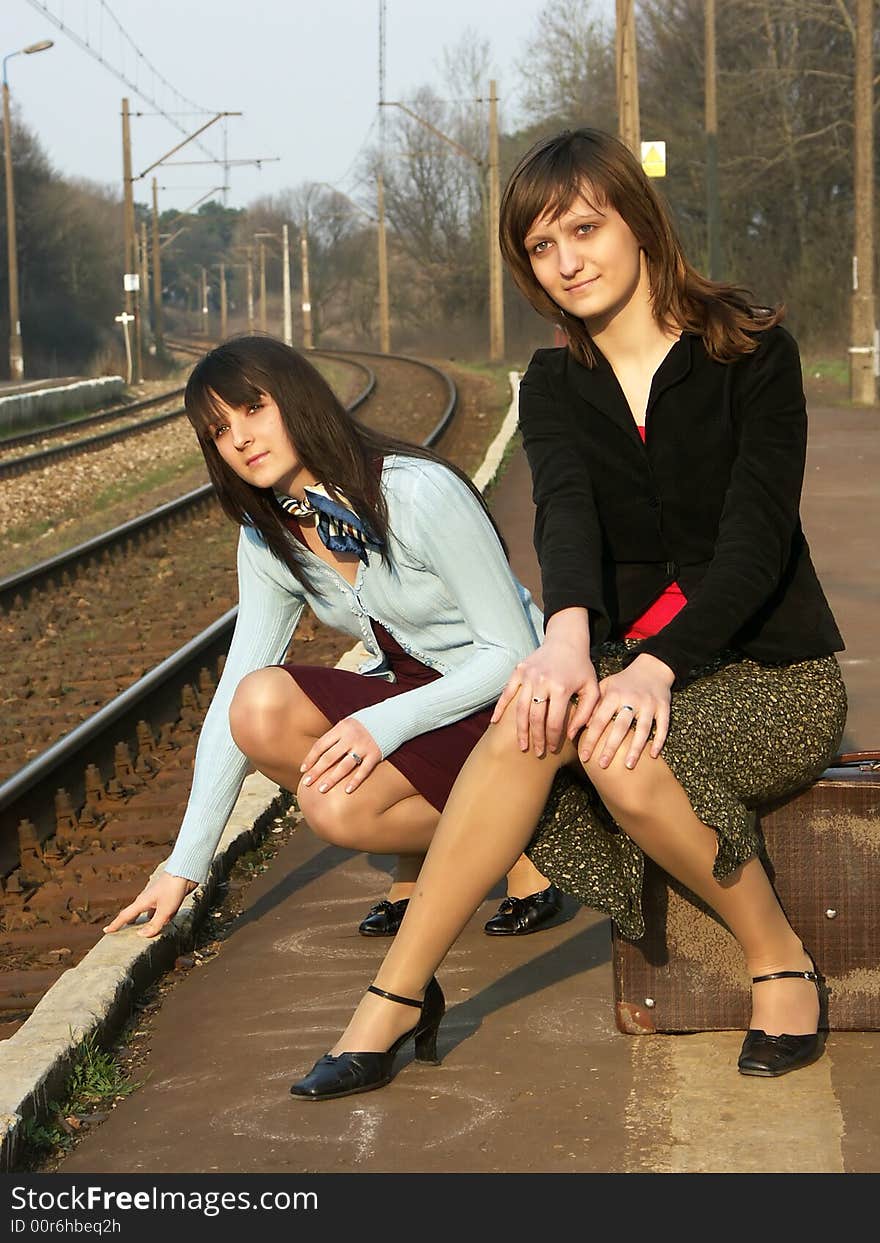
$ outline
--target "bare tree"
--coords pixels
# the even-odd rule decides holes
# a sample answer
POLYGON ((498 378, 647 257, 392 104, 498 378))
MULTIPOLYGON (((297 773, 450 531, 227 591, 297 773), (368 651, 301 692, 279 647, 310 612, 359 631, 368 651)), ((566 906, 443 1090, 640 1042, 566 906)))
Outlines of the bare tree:
POLYGON ((562 6, 550 0, 537 17, 527 47, 516 67, 522 83, 521 104, 524 128, 529 131, 539 121, 553 121, 558 126, 589 126, 616 132, 614 34, 592 0, 573 0, 562 6))

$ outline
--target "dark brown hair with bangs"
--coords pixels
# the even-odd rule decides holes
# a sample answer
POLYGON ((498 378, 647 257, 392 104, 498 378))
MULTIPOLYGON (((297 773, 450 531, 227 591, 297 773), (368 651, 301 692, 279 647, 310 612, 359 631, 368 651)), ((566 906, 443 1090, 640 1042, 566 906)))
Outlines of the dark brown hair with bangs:
POLYGON ((747 289, 703 278, 686 259, 666 207, 631 151, 618 138, 599 130, 580 127, 538 142, 522 157, 508 181, 501 201, 499 237, 501 251, 516 283, 533 307, 543 316, 560 325, 567 334, 571 353, 589 368, 595 364, 594 348, 585 322, 564 312, 536 280, 524 242, 533 224, 538 218, 558 219, 581 193, 597 207, 610 206, 621 215, 645 253, 654 312, 659 322, 701 336, 711 358, 727 363, 758 348, 755 334, 780 322, 785 309, 754 307, 747 289))
POLYGON ((318 370, 296 350, 270 336, 241 336, 225 342, 200 359, 191 373, 185 391, 185 410, 197 434, 211 479, 224 512, 237 524, 257 528, 274 555, 285 564, 304 586, 311 587, 303 555, 286 527, 287 516, 276 501, 272 488, 258 488, 239 477, 221 457, 211 430, 223 419, 217 399, 236 409, 252 404, 264 393, 275 401, 301 464, 328 488, 338 488, 351 502, 355 511, 385 544, 389 530, 388 511, 376 464, 386 455, 397 454, 440 463, 463 481, 472 492, 495 529, 506 555, 507 549, 478 490, 462 471, 427 449, 372 430, 352 418, 318 370))

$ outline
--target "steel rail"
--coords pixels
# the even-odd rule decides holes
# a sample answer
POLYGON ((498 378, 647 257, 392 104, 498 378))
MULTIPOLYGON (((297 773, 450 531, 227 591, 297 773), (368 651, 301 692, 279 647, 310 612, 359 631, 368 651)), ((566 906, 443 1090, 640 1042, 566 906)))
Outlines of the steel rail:
POLYGON ((422 442, 423 447, 433 447, 441 438, 448 428, 457 408, 458 394, 454 380, 449 375, 433 364, 404 355, 392 354, 375 355, 367 351, 340 349, 324 349, 317 351, 332 357, 351 354, 401 361, 419 366, 431 372, 443 382, 447 392, 447 401, 442 414, 434 428, 422 442))
POLYGON ((184 407, 129 426, 104 432, 69 443, 0 462, 0 479, 18 477, 43 466, 101 448, 112 442, 121 441, 135 435, 143 434, 185 414, 184 407))
MULTIPOLYGON (((136 536, 141 536, 168 520, 182 516, 208 500, 213 494, 213 485, 206 484, 50 558, 0 579, 0 607, 9 608, 16 596, 44 587, 49 581, 65 572, 70 573, 79 564, 136 536)), ((375 374, 367 367, 361 366, 367 377, 364 387, 346 407, 351 414, 366 401, 375 389, 376 381, 375 374)))
POLYGON ((101 423, 161 404, 184 394, 184 388, 180 387, 166 392, 157 396, 111 408, 97 413, 32 429, 9 437, 0 437, 0 452, 8 448, 40 438, 45 439, 61 435, 69 430, 101 423))
MULTIPOLYGON (((237 605, 202 632, 24 766, 0 786, 0 873, 10 871, 17 863, 16 827, 22 819, 30 819, 42 840, 54 833, 54 791, 61 786, 69 792, 74 806, 81 806, 84 796, 84 768, 89 761, 101 768, 111 762, 117 744, 124 741, 135 747, 137 723, 147 716, 153 729, 177 716, 181 686, 191 682, 205 664, 226 651, 238 611, 237 605)), ((450 377, 443 376, 447 386, 447 403, 438 425, 422 443, 425 448, 436 441, 439 427, 445 430, 457 404, 457 389, 450 377)), ((376 378, 372 372, 369 384, 347 408, 359 406, 375 388, 376 378)), ((132 522, 139 523, 180 502, 172 502, 132 522)), ((50 560, 57 573, 65 555, 50 560)), ((212 485, 195 491, 207 495, 212 485)), ((419 363, 428 369, 444 374, 429 364, 419 363)))

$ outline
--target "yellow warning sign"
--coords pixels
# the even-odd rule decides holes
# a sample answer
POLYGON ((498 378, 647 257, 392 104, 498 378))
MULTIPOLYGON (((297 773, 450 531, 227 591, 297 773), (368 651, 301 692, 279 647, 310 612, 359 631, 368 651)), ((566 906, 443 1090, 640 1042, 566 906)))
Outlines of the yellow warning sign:
POLYGON ((664 177, 666 173, 666 141, 642 141, 641 146, 641 161, 643 169, 649 177, 664 177))

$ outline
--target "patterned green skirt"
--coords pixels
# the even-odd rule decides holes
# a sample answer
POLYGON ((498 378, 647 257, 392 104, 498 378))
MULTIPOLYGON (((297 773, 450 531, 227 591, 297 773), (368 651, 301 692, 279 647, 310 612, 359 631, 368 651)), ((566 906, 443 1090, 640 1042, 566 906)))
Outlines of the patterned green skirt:
MULTIPOLYGON (((792 664, 767 665, 727 652, 681 690, 672 690, 670 729, 661 754, 685 791, 698 818, 716 831, 719 840, 714 875, 723 879, 760 850, 755 811, 760 805, 800 789, 818 776, 837 752, 846 719, 846 695, 839 665, 834 655, 792 664)), ((645 933, 641 902, 644 862, 642 851, 615 823, 586 777, 579 781, 567 768, 558 774, 526 854, 553 883, 586 905, 609 913, 624 936, 635 940, 645 933)), ((621 670, 631 640, 605 644, 596 670, 602 679, 621 670)))

